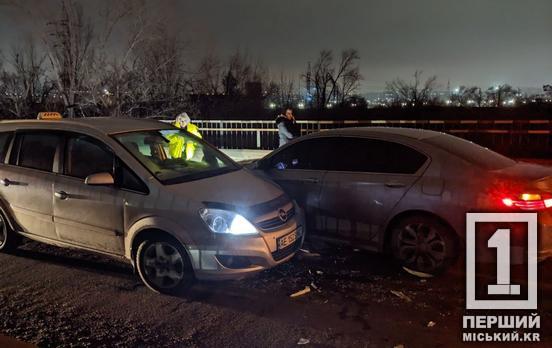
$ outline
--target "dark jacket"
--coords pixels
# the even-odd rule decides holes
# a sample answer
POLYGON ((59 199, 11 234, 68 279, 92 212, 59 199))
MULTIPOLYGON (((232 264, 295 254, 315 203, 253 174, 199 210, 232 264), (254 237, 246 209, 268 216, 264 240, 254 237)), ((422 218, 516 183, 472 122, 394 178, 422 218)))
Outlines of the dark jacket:
POLYGON ((298 126, 295 122, 288 119, 284 115, 279 115, 276 119, 276 125, 278 129, 279 137, 279 146, 282 146, 294 138, 298 136, 299 130, 298 126))

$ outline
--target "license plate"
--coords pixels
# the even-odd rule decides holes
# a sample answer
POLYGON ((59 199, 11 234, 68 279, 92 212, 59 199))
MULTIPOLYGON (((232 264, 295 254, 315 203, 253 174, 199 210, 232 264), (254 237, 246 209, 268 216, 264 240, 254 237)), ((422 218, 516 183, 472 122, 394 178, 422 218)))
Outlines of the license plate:
POLYGON ((294 243, 297 240, 298 236, 297 232, 294 231, 294 232, 288 234, 284 236, 277 239, 277 241, 278 249, 282 249, 287 247, 294 243))

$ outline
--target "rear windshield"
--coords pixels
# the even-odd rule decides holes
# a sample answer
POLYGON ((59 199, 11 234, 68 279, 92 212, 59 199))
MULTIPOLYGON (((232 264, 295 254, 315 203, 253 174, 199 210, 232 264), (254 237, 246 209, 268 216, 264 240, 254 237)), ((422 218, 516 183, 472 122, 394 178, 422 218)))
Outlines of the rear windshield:
POLYGON ((423 141, 432 145, 436 146, 461 158, 471 163, 489 170, 495 170, 505 168, 514 165, 515 161, 507 157, 474 143, 454 136, 444 134, 433 137, 424 139, 423 141))

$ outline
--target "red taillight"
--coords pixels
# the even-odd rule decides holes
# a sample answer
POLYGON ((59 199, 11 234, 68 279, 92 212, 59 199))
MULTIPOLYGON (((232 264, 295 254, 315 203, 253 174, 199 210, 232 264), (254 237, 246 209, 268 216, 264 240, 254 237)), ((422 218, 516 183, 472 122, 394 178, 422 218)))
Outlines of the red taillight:
POLYGON ((510 195, 506 197, 502 198, 502 202, 506 207, 517 208, 523 210, 541 210, 552 207, 552 198, 547 198, 543 197, 543 195, 535 193, 523 193, 518 195, 510 195))

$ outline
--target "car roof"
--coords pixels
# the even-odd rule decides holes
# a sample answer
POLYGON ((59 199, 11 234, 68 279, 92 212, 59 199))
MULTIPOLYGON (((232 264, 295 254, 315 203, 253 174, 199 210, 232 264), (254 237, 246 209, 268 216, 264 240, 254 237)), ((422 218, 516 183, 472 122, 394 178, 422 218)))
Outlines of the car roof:
POLYGON ((86 118, 81 118, 54 120, 12 120, 0 121, 0 126, 15 129, 48 129, 71 130, 94 130, 107 135, 144 130, 167 129, 173 127, 169 124, 154 120, 130 118, 100 117, 88 117, 86 118))
POLYGON ((349 128, 344 128, 324 130, 324 131, 310 134, 311 137, 326 136, 368 136, 391 137, 405 137, 420 140, 429 138, 444 134, 445 133, 430 130, 409 128, 391 127, 351 127, 349 128))

